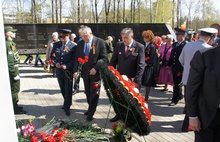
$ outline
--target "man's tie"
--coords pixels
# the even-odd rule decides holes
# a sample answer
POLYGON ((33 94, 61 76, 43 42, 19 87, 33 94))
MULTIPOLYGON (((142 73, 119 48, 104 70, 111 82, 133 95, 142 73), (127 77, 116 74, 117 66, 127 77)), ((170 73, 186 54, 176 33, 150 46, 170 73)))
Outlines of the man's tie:
POLYGON ((88 56, 90 51, 90 48, 88 43, 84 43, 86 44, 84 52, 86 56, 88 56))
POLYGON ((62 44, 61 50, 64 51, 65 45, 66 44, 62 44))
POLYGON ((179 41, 176 45, 177 48, 180 44, 180 43, 179 41))
POLYGON ((129 46, 126 46, 125 56, 126 55, 127 56, 129 52, 129 46))

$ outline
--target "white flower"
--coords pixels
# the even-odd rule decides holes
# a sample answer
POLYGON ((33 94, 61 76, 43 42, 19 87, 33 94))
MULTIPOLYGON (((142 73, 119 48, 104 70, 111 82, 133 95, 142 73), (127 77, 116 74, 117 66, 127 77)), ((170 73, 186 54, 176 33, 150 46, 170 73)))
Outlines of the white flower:
POLYGON ((148 107, 148 105, 145 101, 144 105, 147 109, 148 107))
POLYGON ((126 75, 122 75, 122 77, 125 81, 129 81, 128 77, 126 75))
POLYGON ((139 90, 137 88, 133 88, 133 90, 136 92, 134 93, 139 93, 139 90))
POLYGON ((25 126, 23 126, 22 125, 21 130, 24 130, 25 128, 25 126))
POLYGON ((20 130, 22 129, 18 128, 16 129, 17 133, 20 133, 22 131, 20 130))

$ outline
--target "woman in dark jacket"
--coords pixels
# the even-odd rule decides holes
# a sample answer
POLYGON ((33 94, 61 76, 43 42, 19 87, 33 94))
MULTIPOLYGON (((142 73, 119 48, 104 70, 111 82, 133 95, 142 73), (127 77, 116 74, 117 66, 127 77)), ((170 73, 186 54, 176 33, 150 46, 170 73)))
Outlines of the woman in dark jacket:
POLYGON ((145 97, 145 101, 148 102, 148 99, 151 87, 155 87, 156 83, 155 82, 155 78, 154 63, 156 56, 155 42, 155 38, 153 32, 150 30, 146 30, 148 31, 143 31, 142 35, 144 39, 145 44, 145 64, 146 64, 144 72, 142 78, 142 85, 146 87, 145 97))

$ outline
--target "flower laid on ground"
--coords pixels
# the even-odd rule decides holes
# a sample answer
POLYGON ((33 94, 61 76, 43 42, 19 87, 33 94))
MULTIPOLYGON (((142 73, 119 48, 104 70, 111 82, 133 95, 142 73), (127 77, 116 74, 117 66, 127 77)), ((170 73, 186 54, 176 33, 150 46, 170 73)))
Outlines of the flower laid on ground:
POLYGON ((113 124, 112 126, 113 132, 112 130, 113 135, 113 139, 116 141, 125 142, 128 140, 129 142, 132 138, 131 134, 131 130, 132 129, 126 128, 125 124, 119 121, 118 122, 113 124))
POLYGON ((82 67, 84 63, 88 62, 89 58, 88 56, 85 56, 84 59, 80 57, 78 59, 79 64, 77 72, 77 77, 81 76, 82 67))
POLYGON ((35 133, 35 127, 32 123, 33 119, 28 120, 28 122, 25 126, 21 121, 18 121, 16 122, 17 126, 18 138, 19 142, 30 142, 30 141, 34 135, 35 133))
POLYGON ((40 128, 36 129, 35 130, 35 126, 31 123, 33 121, 29 121, 25 126, 21 121, 17 122, 18 129, 18 141, 21 142, 72 142, 81 141, 85 142, 88 141, 92 141, 99 142, 97 141, 107 142, 112 137, 108 134, 104 133, 102 129, 95 127, 90 124, 86 124, 83 122, 76 119, 77 120, 68 120, 64 121, 62 120, 56 121, 54 118, 44 126, 40 128))

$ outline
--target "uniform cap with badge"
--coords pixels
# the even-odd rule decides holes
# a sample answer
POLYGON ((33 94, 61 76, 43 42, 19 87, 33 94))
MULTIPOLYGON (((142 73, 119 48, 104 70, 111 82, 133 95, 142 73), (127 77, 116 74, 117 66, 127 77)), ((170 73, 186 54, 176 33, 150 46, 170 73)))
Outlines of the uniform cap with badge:
POLYGON ((186 33, 186 31, 182 29, 178 28, 174 28, 176 36, 177 35, 185 35, 186 33))
POLYGON ((69 35, 69 33, 73 32, 69 29, 58 29, 57 31, 59 35, 59 38, 64 38, 69 35))
POLYGON ((214 36, 217 32, 218 34, 218 30, 214 28, 201 28, 203 29, 198 29, 199 32, 200 30, 200 34, 204 36, 214 36))
POLYGON ((13 28, 14 27, 9 26, 5 26, 4 29, 5 33, 10 32, 16 32, 18 30, 13 28))

